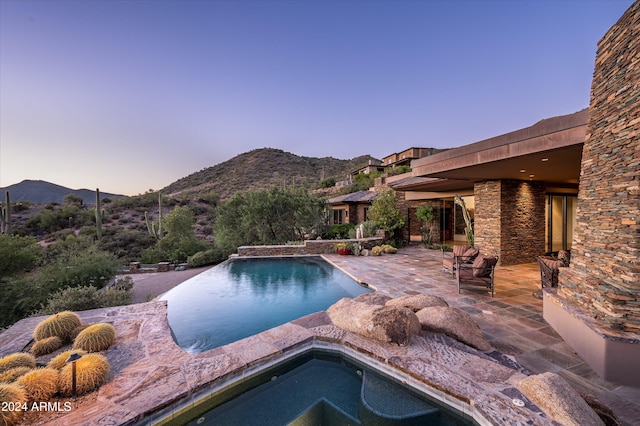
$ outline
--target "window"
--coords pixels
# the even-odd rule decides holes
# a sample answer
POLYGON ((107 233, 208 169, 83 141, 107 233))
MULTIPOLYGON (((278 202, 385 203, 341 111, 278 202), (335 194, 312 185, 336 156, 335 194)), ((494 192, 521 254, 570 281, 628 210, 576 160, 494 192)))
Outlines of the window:
POLYGON ((573 195, 549 195, 547 203, 547 223, 546 236, 547 250, 550 252, 556 252, 560 250, 570 250, 572 245, 573 236, 576 220, 577 200, 577 196, 573 195))
POLYGON ((344 222, 344 215, 345 211, 341 209, 337 209, 333 211, 333 223, 336 224, 343 224, 344 222))

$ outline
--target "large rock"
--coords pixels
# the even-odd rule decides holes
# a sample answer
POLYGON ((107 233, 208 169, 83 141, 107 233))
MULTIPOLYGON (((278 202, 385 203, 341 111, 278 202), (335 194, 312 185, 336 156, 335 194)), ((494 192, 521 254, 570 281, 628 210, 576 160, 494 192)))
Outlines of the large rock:
POLYGON ((358 296, 353 299, 355 301, 364 303, 372 305, 379 305, 384 306, 387 301, 391 300, 391 297, 378 292, 374 292, 372 293, 364 293, 358 296))
POLYGON ((347 298, 343 298, 330 307, 327 312, 332 322, 337 326, 343 329, 366 337, 384 342, 405 345, 409 344, 412 336, 420 333, 420 324, 415 313, 408 308, 400 307, 373 305, 347 298))
POLYGON ((439 332, 447 335, 479 350, 485 352, 490 350, 491 346, 483 334, 479 327, 468 313, 459 309, 448 307, 436 306, 422 309, 416 313, 422 328, 428 330, 439 332))
POLYGON ((590 407, 575 389, 570 386, 562 377, 555 373, 547 372, 542 374, 530 376, 517 382, 516 385, 521 392, 534 402, 542 409, 553 419, 559 423, 566 426, 595 425, 602 425, 604 424, 598 415, 590 407))
POLYGON ((436 296, 425 294, 417 294, 415 295, 409 295, 403 296, 386 301, 386 306, 399 306, 411 308, 414 312, 417 312, 424 308, 438 306, 445 307, 450 306, 443 298, 436 296))

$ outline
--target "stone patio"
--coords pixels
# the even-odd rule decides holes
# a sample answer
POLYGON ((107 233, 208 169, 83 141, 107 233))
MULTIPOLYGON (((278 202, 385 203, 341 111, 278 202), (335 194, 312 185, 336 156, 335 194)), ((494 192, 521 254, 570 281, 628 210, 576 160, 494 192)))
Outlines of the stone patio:
MULTIPOLYGON (((350 354, 407 381, 432 393, 484 424, 552 424, 551 420, 517 390, 514 384, 527 373, 557 372, 578 390, 595 396, 611 407, 624 422, 635 425, 640 417, 640 389, 620 386, 601 380, 545 322, 542 316, 542 302, 532 297, 540 282, 537 264, 503 267, 496 270, 496 293, 494 298, 481 291, 464 290, 459 295, 452 275, 441 270, 441 253, 414 246, 400 250, 398 254, 379 257, 364 257, 325 255, 326 259, 359 281, 393 297, 409 294, 428 293, 444 297, 450 305, 467 311, 474 317, 497 352, 483 354, 442 335, 424 332, 405 347, 378 343, 336 328, 324 313, 317 313, 231 344, 198 354, 187 354, 174 343, 167 323, 165 303, 157 301, 122 307, 80 312, 84 322, 112 322, 119 334, 115 344, 105 353, 112 366, 110 380, 95 393, 78 398, 70 412, 27 413, 22 423, 52 425, 147 424, 191 405, 195 400, 223 388, 232 377, 244 377, 261 368, 311 348, 324 348, 350 354), (512 397, 526 401, 525 408, 512 405, 512 397)), ((19 322, 0 335, 0 356, 22 350, 30 344, 32 330, 42 318, 29 318, 19 322)))

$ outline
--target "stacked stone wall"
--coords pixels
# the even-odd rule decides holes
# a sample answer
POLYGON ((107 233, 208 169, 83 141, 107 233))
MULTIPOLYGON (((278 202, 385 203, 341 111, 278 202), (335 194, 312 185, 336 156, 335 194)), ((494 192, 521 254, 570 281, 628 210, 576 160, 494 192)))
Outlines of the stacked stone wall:
POLYGON ((238 256, 252 257, 275 256, 293 256, 312 255, 329 254, 337 252, 335 248, 337 243, 342 242, 360 243, 363 248, 370 249, 374 246, 382 242, 382 237, 372 237, 358 240, 357 239, 339 240, 308 240, 300 245, 272 245, 250 246, 242 246, 237 249, 238 256))
POLYGON ((500 265, 510 265, 535 262, 535 256, 545 253, 545 204, 546 200, 544 184, 537 182, 506 180, 500 181, 486 181, 475 184, 474 189, 475 205, 474 228, 475 245, 484 253, 500 256, 500 265))
POLYGON ((501 229, 500 244, 501 260, 503 265, 510 265, 535 262, 535 257, 545 253, 545 206, 546 200, 545 185, 539 182, 502 180, 501 191, 501 229))
POLYGON ((479 248, 481 252, 488 254, 501 256, 500 244, 501 232, 501 181, 485 181, 474 184, 474 202, 475 206, 474 223, 474 245, 479 248))
POLYGON ((572 246, 571 266, 560 274, 558 295, 581 307, 592 317, 612 329, 640 332, 640 72, 640 2, 636 2, 608 32, 598 44, 591 95, 587 136, 583 151, 577 213, 577 223, 572 246))

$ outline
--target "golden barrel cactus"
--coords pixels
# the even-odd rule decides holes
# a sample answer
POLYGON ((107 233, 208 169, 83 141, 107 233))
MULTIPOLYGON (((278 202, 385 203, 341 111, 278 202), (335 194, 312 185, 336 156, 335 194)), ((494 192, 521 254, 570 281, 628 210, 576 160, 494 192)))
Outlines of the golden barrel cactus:
POLYGON ((88 353, 83 350, 70 350, 62 353, 58 355, 51 359, 47 365, 47 368, 52 368, 57 370, 61 370, 63 368, 68 364, 67 360, 72 353, 76 353, 80 355, 85 355, 88 353))
POLYGON ((75 328, 80 327, 82 324, 81 318, 75 313, 70 311, 63 311, 47 318, 37 325, 34 331, 34 339, 38 341, 49 337, 56 336, 60 337, 64 341, 71 341, 71 334, 75 328))
POLYGON ((14 353, 0 359, 0 374, 8 370, 18 367, 24 367, 35 368, 36 364, 35 358, 32 354, 19 352, 20 353, 14 353))
POLYGON ((27 404, 27 399, 25 391, 19 386, 12 384, 0 384, 0 403, 3 408, 0 412, 0 424, 4 426, 12 426, 17 424, 23 416, 24 412, 22 409, 25 404, 27 404))
POLYGON ((40 369, 35 369, 19 377, 15 382, 15 384, 22 387, 25 391, 27 399, 33 402, 47 401, 58 392, 58 382, 59 374, 58 370, 50 368, 38 368, 40 369))
POLYGON ((60 337, 56 336, 52 336, 35 342, 30 351, 33 355, 37 357, 51 353, 57 350, 63 346, 63 341, 60 337))
POLYGON ((73 348, 76 349, 81 349, 90 352, 97 352, 108 349, 114 342, 116 335, 115 329, 111 324, 105 323, 98 323, 88 327, 79 333, 75 338, 73 348))
POLYGON ((33 370, 32 368, 23 366, 22 367, 18 367, 10 369, 0 374, 0 383, 11 383, 15 381, 19 377, 33 370))
MULTIPOLYGON (((83 356, 76 361, 76 393, 80 395, 90 392, 96 389, 106 382, 108 378, 110 370, 110 366, 106 357, 100 354, 90 353, 83 356)), ((58 383, 58 387, 60 394, 67 396, 71 396, 73 391, 72 386, 72 366, 69 362, 60 372, 58 383)))

